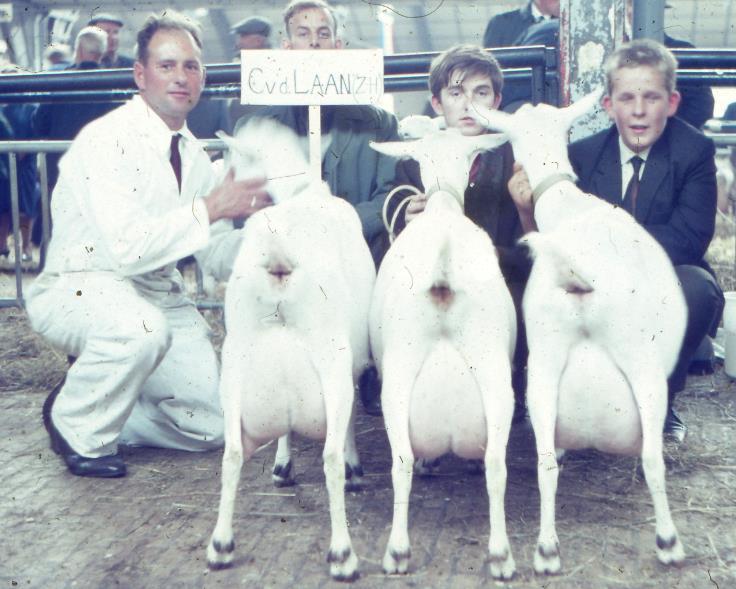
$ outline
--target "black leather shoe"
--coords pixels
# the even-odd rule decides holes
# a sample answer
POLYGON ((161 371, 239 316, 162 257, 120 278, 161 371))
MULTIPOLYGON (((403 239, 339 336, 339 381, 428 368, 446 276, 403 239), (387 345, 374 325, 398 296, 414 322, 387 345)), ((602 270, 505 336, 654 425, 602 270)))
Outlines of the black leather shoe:
POLYGON ((375 367, 370 367, 364 371, 359 380, 359 393, 361 401, 366 412, 370 415, 377 416, 381 416, 382 412, 380 400, 381 384, 375 367))
POLYGON ((81 476, 107 478, 114 478, 126 476, 127 471, 126 466, 119 454, 94 458, 82 456, 74 451, 55 427, 51 418, 51 409, 65 381, 64 377, 50 393, 43 405, 42 414, 44 425, 50 437, 51 449, 62 457, 69 471, 74 475, 81 476))
POLYGON ((664 430, 664 436, 679 443, 683 442, 687 433, 687 427, 673 409, 670 407, 665 421, 664 430))

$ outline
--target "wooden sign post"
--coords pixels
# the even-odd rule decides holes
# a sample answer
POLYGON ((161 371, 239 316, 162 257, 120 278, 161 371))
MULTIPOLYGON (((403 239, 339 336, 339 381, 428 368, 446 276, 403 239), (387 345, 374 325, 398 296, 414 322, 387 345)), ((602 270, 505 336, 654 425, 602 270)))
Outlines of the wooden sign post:
POLYGON ((381 50, 363 50, 337 49, 333 50, 250 50, 241 52, 241 103, 253 105, 307 105, 309 109, 309 142, 310 168, 316 179, 321 179, 321 131, 320 106, 325 105, 376 104, 383 93, 383 55, 381 50))

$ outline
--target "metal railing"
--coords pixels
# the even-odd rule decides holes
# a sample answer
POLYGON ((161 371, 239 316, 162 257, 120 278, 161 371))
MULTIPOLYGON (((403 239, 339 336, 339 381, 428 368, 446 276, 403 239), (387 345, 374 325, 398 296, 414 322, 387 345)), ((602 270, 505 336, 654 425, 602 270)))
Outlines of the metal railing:
MULTIPOLYGON (((14 102, 77 102, 124 101, 136 93, 131 69, 113 70, 58 71, 27 74, 12 74, 0 76, 0 104, 14 102)), ((64 152, 70 141, 0 141, 0 154, 8 153, 10 166, 11 212, 15 249, 16 298, 0 298, 0 306, 23 306, 22 287, 22 266, 20 252, 20 225, 17 170, 17 154, 39 154, 42 223, 41 266, 44 262, 50 231, 49 198, 47 184, 46 154, 64 152)), ((501 63, 506 83, 529 84, 532 101, 557 104, 557 53, 555 49, 538 46, 488 49, 501 63)), ((674 49, 678 62, 678 78, 679 82, 717 86, 736 86, 736 49, 674 49)), ((429 65, 438 52, 384 55, 384 90, 388 92, 427 90, 429 65)), ((202 96, 221 98, 236 98, 240 92, 240 64, 215 64, 207 66, 207 85, 202 96)), ((736 145, 736 136, 726 133, 708 133, 719 146, 736 145)), ((212 139, 204 142, 209 150, 220 150, 225 148, 221 141, 212 139)), ((201 293, 201 279, 197 287, 201 293)))

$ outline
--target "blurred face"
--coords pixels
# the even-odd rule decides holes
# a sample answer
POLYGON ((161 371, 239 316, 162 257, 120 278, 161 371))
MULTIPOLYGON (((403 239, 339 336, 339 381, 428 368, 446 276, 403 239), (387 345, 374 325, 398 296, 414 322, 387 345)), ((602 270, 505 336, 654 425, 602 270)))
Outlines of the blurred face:
POLYGON ((153 35, 148 48, 148 58, 146 64, 136 61, 134 65, 134 78, 143 99, 164 121, 173 131, 181 128, 188 114, 198 102, 204 83, 204 71, 201 61, 201 52, 189 32, 178 30, 159 30, 153 35))
POLYGON ((116 54, 119 44, 119 34, 121 27, 119 24, 107 21, 100 21, 95 24, 95 26, 103 30, 107 33, 107 38, 108 42, 106 55, 113 56, 116 54))
POLYGON ((612 93, 603 98, 603 105, 609 116, 615 123, 625 146, 636 152, 640 152, 652 146, 663 133, 668 118, 676 113, 681 98, 678 92, 669 93, 665 86, 663 74, 651 66, 621 67, 613 76, 612 93))
POLYGON ((501 95, 495 95, 490 77, 485 75, 473 74, 466 75, 460 70, 455 70, 451 73, 449 85, 442 89, 439 97, 432 96, 432 104, 436 113, 444 116, 448 127, 458 128, 464 136, 475 136, 487 132, 486 127, 477 122, 470 114, 473 104, 479 104, 490 109, 496 109, 501 101, 501 95))
POLYGON ((265 49, 269 48, 268 38, 259 34, 240 34, 236 43, 237 50, 242 50, 265 49))
POLYGON ((556 17, 560 17, 560 0, 535 0, 535 3, 540 12, 546 15, 550 15, 556 17))
POLYGON ((283 48, 288 49, 337 49, 342 47, 342 42, 335 37, 334 24, 329 14, 326 10, 319 8, 308 8, 294 13, 288 24, 288 39, 283 40, 283 48))

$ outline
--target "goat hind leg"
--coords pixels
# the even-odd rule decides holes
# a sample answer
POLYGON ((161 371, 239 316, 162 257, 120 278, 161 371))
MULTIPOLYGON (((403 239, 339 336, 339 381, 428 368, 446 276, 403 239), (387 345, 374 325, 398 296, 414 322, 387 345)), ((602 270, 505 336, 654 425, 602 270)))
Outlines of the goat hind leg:
POLYGON ((339 581, 354 581, 358 576, 358 558, 353 549, 348 529, 345 502, 345 447, 351 420, 353 401, 353 387, 350 366, 350 354, 344 350, 333 359, 324 362, 325 370, 321 373, 322 378, 326 419, 326 436, 323 454, 324 469, 329 502, 332 535, 327 560, 330 566, 330 573, 333 579, 339 581))
POLYGON ((491 357, 471 359, 477 382, 486 384, 481 390, 484 400, 487 428, 487 440, 484 464, 489 505, 490 533, 488 548, 491 577, 498 580, 510 580, 515 574, 515 564, 507 534, 504 503, 507 478, 506 452, 514 407, 514 395, 511 385, 511 371, 509 362, 502 362, 500 355, 496 354, 491 357))
POLYGON ((557 418, 558 385, 569 347, 555 341, 555 346, 542 345, 538 347, 540 353, 531 348, 528 364, 527 404, 536 440, 538 459, 538 480, 540 495, 540 527, 537 546, 534 556, 533 569, 539 574, 559 574, 561 570, 561 563, 558 537, 556 532, 555 515, 556 494, 559 472, 559 467, 555 445, 555 429, 557 418))
POLYGON ((384 417, 392 455, 392 481, 394 498, 392 527, 382 563, 384 572, 388 574, 406 574, 411 554, 411 548, 408 533, 408 510, 412 480, 414 456, 409 435, 409 405, 413 380, 412 375, 418 374, 424 356, 415 352, 413 356, 405 349, 405 354, 396 353, 384 355, 384 367, 382 401, 384 417))
POLYGON ((667 393, 664 373, 654 373, 655 366, 639 364, 635 369, 636 377, 629 377, 639 409, 642 425, 642 466, 654 506, 656 525, 656 551, 658 560, 666 565, 682 566, 685 556, 683 547, 671 515, 666 491, 665 468, 663 453, 662 431, 665 417, 667 393))
POLYGON ((235 546, 233 539, 233 512, 235 508, 235 497, 237 493, 243 461, 251 457, 257 446, 243 435, 240 420, 240 404, 236 402, 232 405, 226 398, 223 404, 225 408, 225 450, 222 457, 222 488, 220 494, 220 506, 217 513, 217 522, 207 549, 207 564, 211 570, 221 569, 227 567, 232 563, 235 546))

